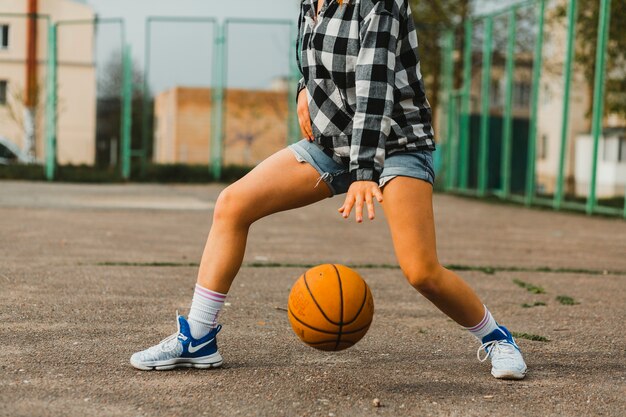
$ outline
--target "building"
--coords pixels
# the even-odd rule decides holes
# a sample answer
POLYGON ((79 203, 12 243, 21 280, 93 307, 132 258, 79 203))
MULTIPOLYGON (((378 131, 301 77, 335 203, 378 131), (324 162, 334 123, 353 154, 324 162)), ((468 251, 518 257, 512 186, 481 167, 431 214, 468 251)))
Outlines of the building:
MULTIPOLYGON (((536 183, 538 193, 550 195, 556 191, 560 163, 564 100, 564 85, 563 68, 566 48, 567 20, 548 19, 544 35, 543 60, 539 90, 536 155, 536 183)), ((580 68, 575 65, 571 83, 569 107, 569 122, 566 137, 564 176, 565 194, 587 197, 590 187, 592 150, 590 140, 591 122, 590 111, 593 80, 587 80, 580 68)), ((533 44, 525 46, 528 51, 516 53, 513 92, 513 179, 519 192, 525 192, 526 165, 532 89, 533 53, 533 44)), ((626 120, 614 114, 604 114, 603 129, 607 133, 601 138, 599 146, 597 181, 598 197, 605 198, 624 195, 626 188, 626 120)), ((505 63, 504 48, 494 47, 489 101, 490 127, 490 153, 499 153, 502 136, 501 120, 503 115, 505 87, 505 63)), ((472 146, 477 147, 481 112, 482 54, 476 51, 472 57, 471 114, 471 128, 472 146)), ((499 187, 499 155, 490 155, 489 185, 492 189, 499 187)), ((471 162, 470 185, 476 186, 475 161, 471 162)), ((549 8, 557 7, 558 2, 553 2, 549 8)), ((475 151, 471 153, 475 159, 477 155, 475 151)))
MULTIPOLYGON (((224 165, 234 165, 253 166, 287 145, 287 130, 288 108, 287 91, 273 91, 229 89, 225 91, 224 130, 223 161, 224 165)), ((177 87, 158 94, 155 99, 155 132, 154 163, 208 164, 210 160, 211 114, 212 110, 211 89, 207 88, 177 87)))
MULTIPOLYGON (((560 160, 564 102, 564 84, 563 67, 566 53, 567 31, 567 19, 549 20, 545 33, 544 53, 539 102, 539 115, 537 137, 537 188, 540 193, 553 194, 556 189, 560 160)), ((564 190, 567 194, 588 197, 592 165, 591 114, 593 80, 588 80, 580 68, 575 65, 572 75, 569 105, 569 124, 566 136, 564 175, 565 186, 564 190)), ((626 146, 626 138, 623 133, 626 126, 626 120, 614 114, 605 114, 602 123, 604 135, 600 138, 596 184, 599 198, 623 196, 626 188, 626 160, 621 152, 626 146)), ((559 0, 553 6, 559 3, 564 4, 563 0, 559 0)))
MULTIPOLYGON (((92 20, 96 17, 90 6, 69 0, 1 0, 0 5, 0 135, 24 149, 28 147, 28 137, 34 138, 33 157, 40 162, 45 158, 45 117, 48 53, 48 23, 44 16, 48 16, 52 22, 71 20, 92 20), (37 12, 40 17, 34 27, 29 27, 28 11, 35 3, 38 8, 37 12), (31 106, 27 106, 29 88, 33 92, 31 106), (34 127, 34 135, 28 135, 30 126, 34 127), (29 57, 33 58, 31 63, 34 67, 29 71, 29 57), (35 80, 28 84, 29 72, 35 80), (28 124, 31 113, 34 123, 28 124), (34 41, 29 43, 29 36, 34 41)), ((93 24, 61 26, 58 33, 58 101, 57 160, 63 164, 93 164, 95 157, 96 105, 96 71, 94 59, 95 29, 93 24)))

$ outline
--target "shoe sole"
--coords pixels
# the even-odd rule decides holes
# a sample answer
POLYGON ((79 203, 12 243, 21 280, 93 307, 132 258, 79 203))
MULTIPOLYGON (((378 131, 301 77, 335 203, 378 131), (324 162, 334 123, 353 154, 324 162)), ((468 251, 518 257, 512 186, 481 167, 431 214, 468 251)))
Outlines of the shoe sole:
POLYGON ((219 353, 215 353, 215 354, 203 357, 195 358, 180 358, 163 361, 158 361, 147 363, 139 363, 130 361, 131 365, 137 369, 145 371, 150 371, 154 370, 161 371, 171 370, 177 368, 187 368, 208 369, 221 367, 223 360, 219 353))
POLYGON ((495 378, 499 379, 516 380, 520 380, 525 378, 527 370, 527 368, 525 368, 522 372, 507 370, 503 371, 496 371, 492 369, 491 373, 495 378))

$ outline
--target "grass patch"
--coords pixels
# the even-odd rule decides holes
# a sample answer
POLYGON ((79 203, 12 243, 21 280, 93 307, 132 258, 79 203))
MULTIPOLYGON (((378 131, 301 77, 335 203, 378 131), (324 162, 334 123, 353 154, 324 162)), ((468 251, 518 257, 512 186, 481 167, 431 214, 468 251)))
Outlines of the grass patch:
POLYGON ((549 342, 549 338, 539 335, 532 334, 521 332, 511 332, 514 338, 530 340, 532 341, 549 342))
POLYGON ((546 303, 542 302, 535 302, 531 304, 527 303, 521 304, 522 308, 531 308, 541 306, 546 306, 546 303))
MULTIPOLYGON (((216 182, 208 165, 164 164, 148 164, 142 173, 139 164, 133 164, 130 182, 162 183, 193 183, 200 184, 216 182)), ((101 167, 95 166, 62 164, 57 166, 55 181, 75 183, 119 183, 126 182, 122 177, 119 169, 114 167, 101 167)), ((18 180, 45 181, 44 166, 36 164, 13 164, 11 165, 0 165, 0 180, 18 180)), ((220 182, 227 183, 234 182, 248 173, 253 167, 233 165, 223 167, 220 182)))
POLYGON ((482 272, 489 275, 493 275, 497 272, 498 268, 489 266, 476 266, 460 265, 452 264, 445 267, 450 270, 459 271, 475 271, 482 272))
POLYGON ((576 302, 572 297, 561 295, 560 295, 556 297, 556 301, 563 305, 576 305, 581 303, 576 302))
POLYGON ((529 292, 535 294, 544 294, 546 293, 544 289, 542 287, 522 281, 518 279, 513 279, 513 282, 520 287, 525 289, 529 292))
MULTIPOLYGON (((509 267, 487 266, 477 266, 453 264, 445 265, 445 268, 456 271, 474 271, 492 275, 498 272, 556 273, 571 274, 602 275, 626 275, 626 271, 618 271, 596 270, 565 268, 535 267, 509 267)), ((126 262, 106 261, 95 264, 99 266, 127 266, 144 267, 148 266, 159 267, 188 267, 198 266, 198 263, 182 262, 126 262)), ((317 265, 309 263, 292 263, 270 262, 252 262, 243 264, 244 267, 257 268, 311 268, 317 265)), ((397 264, 346 264, 346 266, 356 269, 401 269, 397 264)), ((515 280, 520 282, 526 285, 523 281, 515 280)))
POLYGON ((138 267, 196 267, 200 264, 191 262, 189 263, 167 262, 112 262, 100 262, 95 265, 100 266, 115 266, 138 267))

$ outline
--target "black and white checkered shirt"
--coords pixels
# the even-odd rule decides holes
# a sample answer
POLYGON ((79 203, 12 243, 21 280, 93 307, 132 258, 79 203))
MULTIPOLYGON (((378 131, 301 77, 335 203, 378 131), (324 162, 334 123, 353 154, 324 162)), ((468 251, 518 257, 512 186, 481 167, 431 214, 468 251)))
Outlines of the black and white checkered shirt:
POLYGON ((353 180, 378 180, 383 168, 386 155, 414 149, 434 149, 431 108, 427 100, 420 70, 417 35, 407 0, 344 0, 342 6, 335 0, 327 0, 316 18, 318 0, 302 0, 298 29, 297 52, 298 65, 303 77, 299 82, 298 93, 306 87, 313 134, 316 141, 336 160, 349 166, 353 180))

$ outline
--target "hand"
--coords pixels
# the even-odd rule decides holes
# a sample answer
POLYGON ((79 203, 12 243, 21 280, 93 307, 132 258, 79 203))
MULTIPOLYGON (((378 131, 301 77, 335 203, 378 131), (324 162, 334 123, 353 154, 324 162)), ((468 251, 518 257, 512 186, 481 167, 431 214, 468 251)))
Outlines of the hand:
POLYGON ((306 88, 303 88, 300 92, 298 96, 297 103, 297 113, 302 134, 307 140, 312 141, 314 140, 311 124, 306 88))
POLYGON ((368 216, 371 221, 375 218, 375 213, 373 199, 374 197, 379 203, 383 203, 383 195, 377 183, 373 181, 354 181, 348 190, 346 198, 342 207, 338 209, 338 210, 346 220, 350 215, 352 208, 355 207, 356 223, 362 223, 363 219, 363 209, 364 201, 367 205, 368 216))

